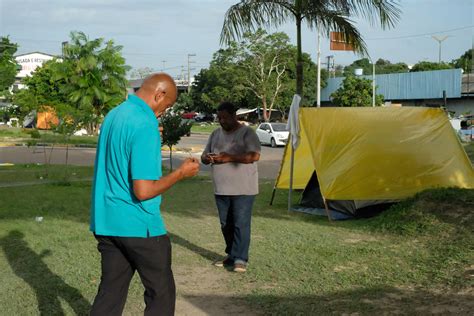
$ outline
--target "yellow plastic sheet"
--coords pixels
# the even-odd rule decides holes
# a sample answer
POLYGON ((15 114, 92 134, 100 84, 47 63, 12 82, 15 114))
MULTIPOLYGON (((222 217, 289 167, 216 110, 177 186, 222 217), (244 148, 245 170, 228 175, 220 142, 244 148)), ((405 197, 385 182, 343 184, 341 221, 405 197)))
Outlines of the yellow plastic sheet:
MULTIPOLYGON (((432 108, 410 107, 394 108, 396 107, 375 108, 301 108, 299 113, 301 142, 295 152, 294 179, 293 188, 303 189, 316 169, 322 194, 326 199, 339 200, 389 200, 407 198, 425 189, 443 187, 474 188, 474 170, 468 157, 461 145, 443 110, 432 108)), ((289 188, 290 160, 291 149, 287 144, 280 172, 276 184, 276 188, 289 188)))

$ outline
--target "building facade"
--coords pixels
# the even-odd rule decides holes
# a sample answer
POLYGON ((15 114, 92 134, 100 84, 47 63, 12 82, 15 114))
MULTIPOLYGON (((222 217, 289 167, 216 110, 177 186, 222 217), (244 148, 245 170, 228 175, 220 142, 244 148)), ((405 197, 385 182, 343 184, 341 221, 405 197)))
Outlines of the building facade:
POLYGON ((21 67, 20 71, 17 73, 16 80, 12 88, 13 91, 24 88, 25 87, 21 82, 22 79, 26 77, 31 75, 36 69, 36 68, 41 67, 44 62, 54 59, 56 56, 51 55, 39 52, 31 52, 33 53, 28 53, 15 56, 15 60, 21 67))
MULTIPOLYGON (((449 69, 443 70, 421 72, 401 73, 376 75, 375 80, 377 88, 376 93, 384 95, 385 105, 413 106, 444 107, 454 116, 465 115, 469 113, 474 114, 474 75, 463 75, 461 69, 449 69)), ((321 92, 321 100, 323 106, 338 106, 331 101, 331 94, 337 90, 342 84, 344 78, 330 78, 326 87, 321 92)), ((362 76, 360 77, 372 80, 372 76, 362 76)))

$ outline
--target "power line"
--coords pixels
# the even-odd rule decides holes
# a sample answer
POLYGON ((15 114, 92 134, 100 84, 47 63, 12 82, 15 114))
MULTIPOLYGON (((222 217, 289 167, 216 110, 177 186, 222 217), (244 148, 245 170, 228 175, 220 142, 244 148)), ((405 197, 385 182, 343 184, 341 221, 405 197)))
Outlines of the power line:
POLYGON ((365 40, 387 40, 398 39, 413 38, 418 37, 429 36, 442 33, 452 32, 466 29, 473 28, 474 28, 474 25, 469 25, 471 26, 467 26, 453 29, 435 32, 425 33, 421 34, 407 35, 405 36, 391 37, 375 38, 367 39, 365 40))

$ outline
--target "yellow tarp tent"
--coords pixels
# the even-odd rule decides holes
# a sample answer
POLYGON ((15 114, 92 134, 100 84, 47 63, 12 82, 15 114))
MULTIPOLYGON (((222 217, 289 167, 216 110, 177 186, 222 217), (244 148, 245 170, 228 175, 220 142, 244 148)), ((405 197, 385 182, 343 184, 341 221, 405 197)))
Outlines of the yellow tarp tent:
POLYGON ((39 129, 48 130, 55 126, 59 124, 59 120, 53 108, 52 108, 48 106, 42 106, 41 111, 37 113, 37 122, 36 127, 39 129))
MULTIPOLYGON (((450 124, 447 116, 443 110, 435 108, 407 107, 368 107, 366 108, 301 108, 299 112, 300 134, 300 146, 295 150, 294 176, 293 189, 304 189, 315 170, 319 181, 321 195, 327 200, 401 200, 428 188, 447 187, 474 188, 474 170, 469 159, 450 124)), ((276 182, 276 188, 288 189, 290 174, 290 149, 287 144, 279 175, 276 182)))

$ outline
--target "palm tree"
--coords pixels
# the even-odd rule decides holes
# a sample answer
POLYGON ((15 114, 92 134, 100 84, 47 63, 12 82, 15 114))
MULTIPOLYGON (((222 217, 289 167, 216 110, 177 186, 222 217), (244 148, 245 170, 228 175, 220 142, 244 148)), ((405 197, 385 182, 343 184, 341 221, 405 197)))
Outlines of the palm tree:
POLYGON ((290 21, 296 23, 297 35, 296 93, 303 96, 303 69, 301 35, 301 23, 305 20, 311 29, 317 28, 327 34, 331 31, 341 32, 346 42, 352 44, 356 52, 363 54, 367 54, 367 47, 361 35, 350 18, 357 17, 368 19, 373 24, 379 22, 383 29, 393 27, 399 19, 401 11, 396 0, 243 0, 230 7, 226 13, 221 34, 221 43, 228 43, 232 40, 239 38, 246 32, 251 32, 260 27, 277 27, 290 21))
POLYGON ((121 54, 122 47, 114 45, 112 40, 106 41, 102 38, 91 40, 82 32, 71 32, 71 41, 64 46, 63 58, 63 62, 59 64, 62 70, 57 73, 57 79, 63 79, 68 83, 63 86, 63 93, 68 96, 69 100, 76 109, 80 110, 84 114, 84 118, 88 117, 90 128, 93 133, 97 132, 98 124, 102 117, 113 107, 121 102, 125 99, 128 82, 126 78, 126 72, 130 70, 121 54))

